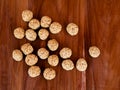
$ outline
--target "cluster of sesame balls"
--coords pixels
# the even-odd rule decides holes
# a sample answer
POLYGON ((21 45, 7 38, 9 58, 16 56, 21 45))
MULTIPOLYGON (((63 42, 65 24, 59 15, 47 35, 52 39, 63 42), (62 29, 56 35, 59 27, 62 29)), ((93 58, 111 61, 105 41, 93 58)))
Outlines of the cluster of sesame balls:
MULTIPOLYGON (((37 52, 37 55, 33 54, 34 49, 32 45, 30 43, 26 43, 22 45, 21 44, 20 50, 18 49, 13 50, 12 55, 12 56, 15 61, 19 61, 23 60, 23 53, 25 56, 25 63, 29 66, 30 66, 28 70, 28 75, 31 77, 36 77, 40 75, 41 74, 41 70, 39 66, 36 65, 36 64, 39 60, 39 58, 43 60, 47 60, 49 64, 49 65, 53 66, 51 68, 46 68, 43 73, 43 75, 46 80, 50 80, 54 79, 56 75, 56 71, 52 68, 53 67, 57 66, 59 63, 59 56, 55 54, 50 55, 50 51, 52 52, 57 50, 59 46, 59 42, 55 39, 49 39, 47 43, 47 48, 48 46, 49 50, 43 47, 39 48, 37 52)), ((29 29, 25 30, 21 27, 18 27, 14 29, 14 34, 15 38, 19 39, 23 39, 24 37, 28 40, 31 41, 35 41, 38 35, 40 40, 45 40, 49 37, 50 33, 53 34, 59 34, 62 29, 62 25, 58 22, 53 22, 51 18, 47 16, 43 16, 40 21, 37 19, 33 18, 33 12, 29 10, 24 10, 22 13, 22 17, 23 21, 27 22, 29 27, 29 29), (36 29, 37 30, 39 29, 38 33, 36 33, 36 29)), ((63 69, 67 71, 72 70, 75 66, 72 60, 70 59, 72 55, 72 51, 71 49, 67 47, 63 47, 59 52, 60 57, 63 59, 62 63, 61 65, 63 69)), ((69 35, 73 36, 77 35, 79 31, 79 26, 74 23, 69 23, 66 28, 66 32, 67 31, 69 35)), ((76 69, 79 71, 85 71, 87 68, 87 63, 85 59, 83 58, 79 58, 76 63, 76 69)), ((91 46, 89 49, 89 53, 91 57, 95 58, 99 56, 100 54, 100 49, 95 46, 91 46)))

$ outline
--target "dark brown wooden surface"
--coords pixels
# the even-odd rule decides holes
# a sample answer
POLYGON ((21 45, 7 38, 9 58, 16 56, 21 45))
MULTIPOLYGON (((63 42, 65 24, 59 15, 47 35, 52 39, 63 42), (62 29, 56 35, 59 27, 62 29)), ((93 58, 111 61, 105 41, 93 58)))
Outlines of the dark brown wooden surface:
MULTIPOLYGON (((0 90, 120 90, 120 1, 118 0, 0 0, 0 90), (25 64, 24 60, 21 62, 16 62, 12 59, 11 54, 13 49, 19 48, 23 43, 28 42, 26 39, 18 40, 14 38, 13 33, 14 28, 19 26, 23 27, 27 30, 27 23, 23 22, 21 16, 21 12, 25 9, 31 9, 34 13, 34 18, 40 19, 43 15, 47 15, 51 17, 53 21, 57 21, 61 23, 63 27, 62 33, 61 31, 60 34, 54 35, 51 34, 49 38, 56 38, 60 43, 59 49, 56 53, 63 47, 65 46, 69 47, 73 50, 73 54, 71 58, 74 62, 80 57, 85 57, 88 63, 88 68, 86 72, 80 72, 75 69, 71 71, 67 72, 62 69, 60 63, 59 66, 54 68, 56 70, 57 74, 56 78, 51 81, 46 81, 41 74, 41 76, 36 78, 30 78, 27 73, 28 66, 25 64), (74 37, 70 37, 65 30, 66 25, 71 22, 73 22, 80 26, 80 31, 78 35, 74 37), (88 49, 90 45, 95 45, 99 47, 101 51, 101 54, 99 58, 93 59, 88 55, 88 49)), ((31 43, 35 49, 36 54, 37 49, 41 47, 47 47, 46 42, 42 41, 37 38, 37 40, 31 43)), ((38 66, 39 65, 43 71, 45 67, 50 67, 46 61, 39 60, 38 66)))
POLYGON ((87 29, 85 34, 87 35, 85 36, 86 40, 85 43, 86 47, 86 58, 88 61, 89 66, 87 72, 86 76, 87 78, 86 83, 87 81, 87 88, 88 90, 92 88, 92 90, 120 90, 120 51, 120 11, 119 13, 120 7, 120 1, 118 0, 88 0, 88 8, 87 13, 88 17, 87 18, 88 22, 87 29), (100 57, 94 60, 88 56, 87 50, 90 45, 96 45, 101 49, 101 53, 100 57))

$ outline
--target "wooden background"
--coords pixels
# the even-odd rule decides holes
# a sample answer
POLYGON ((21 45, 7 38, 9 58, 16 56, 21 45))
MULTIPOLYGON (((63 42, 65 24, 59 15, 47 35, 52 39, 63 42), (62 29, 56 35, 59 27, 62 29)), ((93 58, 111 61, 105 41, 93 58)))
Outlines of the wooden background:
MULTIPOLYGON (((0 0, 0 90, 120 90, 120 0, 0 0), (56 35, 50 35, 49 39, 52 38, 56 38, 60 43, 59 49, 56 53, 63 47, 65 46, 69 47, 73 50, 73 54, 71 58, 75 63, 79 57, 83 57, 87 60, 88 64, 88 68, 86 72, 80 72, 75 69, 71 71, 67 72, 61 68, 60 63, 59 66, 54 68, 56 70, 57 74, 56 78, 51 81, 46 81, 41 74, 41 76, 33 79, 28 76, 27 73, 28 66, 25 64, 24 60, 21 62, 16 62, 12 59, 11 54, 13 49, 19 48, 23 43, 28 42, 26 39, 20 40, 14 39, 13 32, 14 28, 19 26, 23 27, 27 30, 27 23, 23 22, 21 16, 21 12, 25 9, 31 9, 34 13, 34 18, 40 19, 43 15, 47 15, 51 17, 54 21, 58 21, 63 25, 63 29, 61 33, 56 35), (79 34, 74 37, 70 37, 65 30, 66 25, 71 22, 76 23, 80 28, 79 34), (99 47, 101 51, 101 54, 99 58, 93 59, 88 55, 88 49, 90 45, 95 45, 99 47)), ((35 49, 35 53, 38 48, 42 47, 46 47, 46 42, 38 40, 32 43, 35 49)), ((39 60, 38 66, 39 65, 43 71, 45 67, 50 67, 46 61, 39 60)))

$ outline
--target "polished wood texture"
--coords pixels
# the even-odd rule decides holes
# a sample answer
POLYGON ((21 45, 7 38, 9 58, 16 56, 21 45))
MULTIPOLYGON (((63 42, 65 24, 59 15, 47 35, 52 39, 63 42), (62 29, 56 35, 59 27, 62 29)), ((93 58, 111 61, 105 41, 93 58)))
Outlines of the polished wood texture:
MULTIPOLYGON (((120 0, 1 0, 0 3, 0 90, 120 90, 120 40, 119 36, 120 36, 120 0), (58 54, 58 52, 61 48, 66 46, 71 48, 73 50, 73 54, 71 58, 73 60, 74 64, 79 57, 83 57, 87 60, 88 64, 88 68, 86 72, 80 72, 75 69, 71 71, 66 72, 66 71, 62 69, 61 65, 54 68, 57 73, 56 79, 49 81, 45 80, 42 75, 36 78, 30 78, 27 73, 28 66, 25 64, 24 60, 20 62, 15 62, 12 58, 11 54, 13 49, 19 48, 24 43, 29 41, 25 39, 21 40, 14 39, 13 32, 14 28, 20 26, 26 29, 28 28, 27 23, 23 22, 21 17, 21 13, 24 9, 28 9, 32 10, 34 14, 34 18, 40 19, 43 15, 47 15, 51 17, 53 21, 57 21, 61 23, 63 27, 62 33, 61 31, 60 34, 54 35, 51 34, 49 38, 56 38, 60 42, 60 46, 58 51, 54 53, 58 54), (71 22, 76 23, 80 28, 79 34, 74 37, 69 36, 65 29, 66 25, 71 22), (100 57, 95 59, 91 58, 88 53, 88 49, 91 45, 95 45, 99 47, 101 51, 100 57)), ((33 46, 35 50, 34 53, 36 53, 37 49, 41 47, 47 47, 45 42, 38 39, 34 42, 30 42, 33 46)), ((40 59, 38 64, 41 68, 43 73, 44 68, 51 67, 46 63, 48 62, 40 59)))
POLYGON ((85 34, 86 42, 85 40, 86 52, 86 58, 88 62, 89 66, 86 74, 87 80, 86 78, 87 86, 88 90, 120 90, 120 65, 119 60, 120 62, 120 11, 119 13, 120 7, 120 1, 118 0, 88 0, 87 20, 88 20, 86 33, 85 34), (97 45, 101 50, 101 54, 99 58, 95 59, 95 60, 89 57, 88 54, 87 50, 90 45, 97 45))

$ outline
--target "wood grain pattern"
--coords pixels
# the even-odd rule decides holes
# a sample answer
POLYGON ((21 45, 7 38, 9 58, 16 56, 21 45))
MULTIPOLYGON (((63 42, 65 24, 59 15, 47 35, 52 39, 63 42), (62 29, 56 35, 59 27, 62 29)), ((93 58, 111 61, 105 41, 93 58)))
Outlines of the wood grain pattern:
MULTIPOLYGON (((1 18, 0 39, 0 48, 1 52, 0 55, 1 60, 0 69, 1 72, 0 77, 1 80, 0 87, 1 90, 81 90, 85 90, 86 86, 85 79, 85 73, 83 72, 84 73, 79 72, 75 69, 69 72, 67 72, 62 69, 60 63, 59 66, 55 68, 57 72, 57 76, 54 80, 50 81, 46 81, 43 77, 42 74, 40 77, 32 79, 27 75, 27 71, 28 67, 24 62, 18 62, 20 63, 13 61, 13 60, 11 56, 12 50, 16 48, 20 48, 20 47, 23 43, 28 42, 26 39, 20 40, 15 39, 13 35, 13 31, 15 27, 21 26, 27 29, 27 24, 21 20, 21 12, 25 9, 29 9, 33 11, 34 13, 34 18, 36 18, 40 19, 42 15, 47 15, 51 17, 54 21, 58 21, 59 22, 63 25, 63 29, 61 33, 57 35, 50 35, 50 38, 55 38, 59 41, 61 46, 59 50, 63 47, 65 46, 69 47, 73 50, 73 54, 72 58, 74 62, 75 63, 78 58, 84 56, 83 51, 84 45, 83 47, 84 39, 84 11, 84 3, 86 3, 82 0, 81 1, 77 0, 74 2, 71 0, 65 0, 67 1, 59 0, 43 0, 45 1, 39 0, 25 0, 27 1, 21 0, 22 1, 17 0, 13 0, 9 1, 5 0, 2 0, 1 3, 1 13, 0 11, 1 18), (74 22, 79 25, 81 29, 78 35, 73 38, 66 33, 65 29, 66 25, 70 22, 74 22)), ((38 38, 36 41, 31 44, 35 47, 35 51, 34 54, 38 48, 42 47, 46 47, 46 42, 40 41, 38 38)), ((39 61, 38 65, 41 66, 42 70, 46 67, 50 67, 47 63, 46 61, 39 61)))
POLYGON ((91 0, 93 1, 88 0, 88 15, 88 23, 86 33, 86 57, 88 61, 89 67, 87 71, 86 78, 87 78, 86 83, 87 81, 87 86, 88 90, 120 90, 120 62, 119 64, 120 56, 120 37, 119 39, 120 33, 120 11, 119 13, 120 7, 120 1, 118 0, 91 0), (87 49, 88 49, 90 45, 96 45, 101 49, 101 53, 100 57, 95 60, 89 57, 88 54, 87 49))
MULTIPOLYGON (((0 3, 0 90, 120 90, 120 67, 119 63, 120 57, 119 53, 120 53, 120 24, 120 0, 1 0, 0 3), (29 41, 25 39, 21 40, 14 39, 13 32, 14 28, 20 26, 26 29, 28 28, 27 23, 23 22, 21 17, 21 13, 24 9, 28 9, 32 10, 34 14, 34 18, 40 19, 43 15, 47 15, 51 17, 53 21, 57 21, 61 23, 63 27, 62 33, 61 31, 60 34, 54 35, 51 34, 49 38, 56 38, 60 43, 59 50, 54 53, 58 54, 58 52, 61 48, 65 46, 69 47, 73 50, 73 54, 71 58, 73 60, 74 64, 78 58, 81 57, 85 57, 88 63, 88 68, 86 72, 80 72, 75 69, 69 72, 64 71, 59 63, 59 66, 54 68, 57 72, 57 76, 54 80, 50 81, 46 81, 42 76, 35 78, 30 78, 27 73, 28 66, 25 64, 24 60, 21 62, 16 62, 12 59, 11 54, 13 49, 19 48, 24 43, 29 41), (78 35, 74 37, 70 37, 65 30, 66 25, 70 22, 73 22, 80 26, 80 31, 78 35), (88 48, 92 45, 96 45, 101 49, 101 53, 100 57, 94 60, 88 54, 88 48)), ((37 49, 41 47, 47 47, 45 42, 38 39, 35 42, 31 43, 35 49, 34 53, 36 53, 37 49)), ((50 67, 46 61, 39 60, 38 66, 39 65, 43 71, 45 67, 50 67)))

